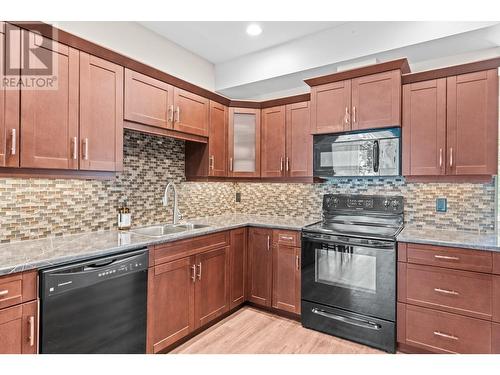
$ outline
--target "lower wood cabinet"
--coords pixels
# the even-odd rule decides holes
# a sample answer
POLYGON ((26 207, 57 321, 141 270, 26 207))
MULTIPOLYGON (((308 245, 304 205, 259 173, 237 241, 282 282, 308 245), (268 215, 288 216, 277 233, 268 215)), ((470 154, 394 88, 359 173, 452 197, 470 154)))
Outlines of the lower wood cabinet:
POLYGON ((248 277, 248 301, 263 306, 271 307, 272 291, 272 230, 263 228, 250 228, 249 233, 248 268, 247 267, 248 277))
POLYGON ((33 301, 0 310, 0 354, 36 354, 38 351, 38 301, 33 301))
POLYGON ((240 228, 231 231, 230 236, 230 307, 231 309, 242 304, 246 301, 246 279, 247 271, 246 273, 247 265, 247 228, 240 228))
POLYGON ((271 307, 296 314, 300 314, 300 275, 301 271, 300 264, 300 233, 292 231, 276 230, 258 228, 251 228, 249 232, 248 268, 249 290, 248 297, 249 301, 262 306, 271 307))

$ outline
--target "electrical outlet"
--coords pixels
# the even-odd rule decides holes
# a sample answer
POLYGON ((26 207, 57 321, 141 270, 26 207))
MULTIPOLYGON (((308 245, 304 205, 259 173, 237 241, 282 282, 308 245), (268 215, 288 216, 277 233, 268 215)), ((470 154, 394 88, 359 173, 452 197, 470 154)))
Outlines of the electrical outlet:
POLYGON ((237 203, 241 202, 241 194, 242 193, 238 192, 236 194, 236 201, 237 203))
POLYGON ((447 198, 437 198, 436 201, 436 212, 446 212, 447 210, 447 198))

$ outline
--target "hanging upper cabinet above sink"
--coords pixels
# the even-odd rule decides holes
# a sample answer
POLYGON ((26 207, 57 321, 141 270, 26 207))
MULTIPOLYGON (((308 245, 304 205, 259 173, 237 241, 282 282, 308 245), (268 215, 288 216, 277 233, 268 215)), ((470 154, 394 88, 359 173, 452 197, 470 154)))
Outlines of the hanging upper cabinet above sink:
POLYGON ((311 134, 336 133, 359 130, 401 126, 401 74, 410 72, 407 59, 400 59, 379 64, 364 67, 306 80, 307 84, 311 86, 311 134))

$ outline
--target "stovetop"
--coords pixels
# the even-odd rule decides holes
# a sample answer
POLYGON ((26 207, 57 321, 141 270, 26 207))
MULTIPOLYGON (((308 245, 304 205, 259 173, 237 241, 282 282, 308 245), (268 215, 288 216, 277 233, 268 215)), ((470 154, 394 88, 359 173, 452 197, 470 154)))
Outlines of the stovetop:
POLYGON ((403 197, 398 196, 353 195, 337 194, 326 194, 323 198, 323 221, 304 227, 305 231, 336 235, 350 236, 364 238, 373 238, 394 240, 403 227, 403 197))

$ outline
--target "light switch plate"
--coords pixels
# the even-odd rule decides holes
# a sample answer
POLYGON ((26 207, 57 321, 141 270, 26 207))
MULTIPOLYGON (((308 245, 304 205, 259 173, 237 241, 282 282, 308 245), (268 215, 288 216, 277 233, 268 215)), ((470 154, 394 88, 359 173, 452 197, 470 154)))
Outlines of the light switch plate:
POLYGON ((241 194, 242 193, 238 192, 237 191, 235 199, 237 203, 241 202, 241 194))
POLYGON ((437 198, 436 201, 436 212, 447 212, 447 198, 437 198))

